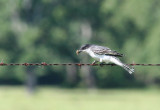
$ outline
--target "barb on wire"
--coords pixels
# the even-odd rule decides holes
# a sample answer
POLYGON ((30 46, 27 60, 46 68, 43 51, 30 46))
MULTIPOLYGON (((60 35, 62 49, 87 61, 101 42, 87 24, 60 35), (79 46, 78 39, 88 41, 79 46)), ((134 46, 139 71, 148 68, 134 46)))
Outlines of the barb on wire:
MULTIPOLYGON (((0 66, 65 66, 69 65, 67 66, 75 65, 80 67, 83 66, 103 66, 101 65, 106 66, 116 66, 116 64, 97 64, 83 63, 48 63, 44 62, 40 63, 4 63, 2 60, 0 63, 0 66)), ((146 64, 134 63, 130 63, 132 64, 128 64, 126 65, 135 66, 160 66, 160 64, 146 64)))

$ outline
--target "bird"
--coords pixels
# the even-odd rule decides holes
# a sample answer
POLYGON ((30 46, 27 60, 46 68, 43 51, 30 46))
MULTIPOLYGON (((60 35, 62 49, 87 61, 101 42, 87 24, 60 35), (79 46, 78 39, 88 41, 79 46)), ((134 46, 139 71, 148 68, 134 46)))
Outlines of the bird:
POLYGON ((93 44, 84 44, 86 45, 82 45, 77 51, 76 49, 76 54, 79 55, 81 53, 86 53, 90 55, 94 60, 92 64, 96 64, 98 62, 102 63, 100 64, 107 63, 113 63, 123 68, 131 74, 134 73, 134 68, 131 68, 126 64, 120 61, 121 60, 117 57, 122 57, 125 55, 120 53, 119 53, 116 51, 110 49, 110 48, 103 46, 101 46, 93 44))

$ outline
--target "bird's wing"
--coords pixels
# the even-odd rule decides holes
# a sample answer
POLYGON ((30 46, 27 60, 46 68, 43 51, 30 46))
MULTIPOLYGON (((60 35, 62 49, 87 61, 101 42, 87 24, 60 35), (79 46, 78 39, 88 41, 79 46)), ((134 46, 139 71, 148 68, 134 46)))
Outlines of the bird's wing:
POLYGON ((91 49, 95 54, 101 55, 105 55, 116 56, 120 57, 124 56, 124 55, 115 51, 114 51, 107 47, 100 46, 94 45, 96 46, 92 46, 91 49))

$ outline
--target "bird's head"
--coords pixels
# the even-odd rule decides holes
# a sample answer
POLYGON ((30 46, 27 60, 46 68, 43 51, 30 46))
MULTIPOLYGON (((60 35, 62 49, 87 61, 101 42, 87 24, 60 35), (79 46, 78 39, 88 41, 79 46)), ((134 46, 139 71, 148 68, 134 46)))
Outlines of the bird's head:
POLYGON ((77 55, 82 52, 86 51, 91 45, 92 44, 84 44, 86 45, 82 45, 80 48, 80 50, 79 48, 76 52, 77 55))

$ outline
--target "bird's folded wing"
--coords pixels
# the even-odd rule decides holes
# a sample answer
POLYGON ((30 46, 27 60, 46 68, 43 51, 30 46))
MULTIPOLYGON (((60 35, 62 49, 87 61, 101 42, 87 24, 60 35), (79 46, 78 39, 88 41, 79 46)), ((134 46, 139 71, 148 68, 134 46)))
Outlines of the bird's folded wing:
POLYGON ((112 50, 109 48, 101 46, 95 46, 90 49, 96 54, 99 55, 105 55, 116 56, 121 57, 124 55, 122 54, 112 50))

